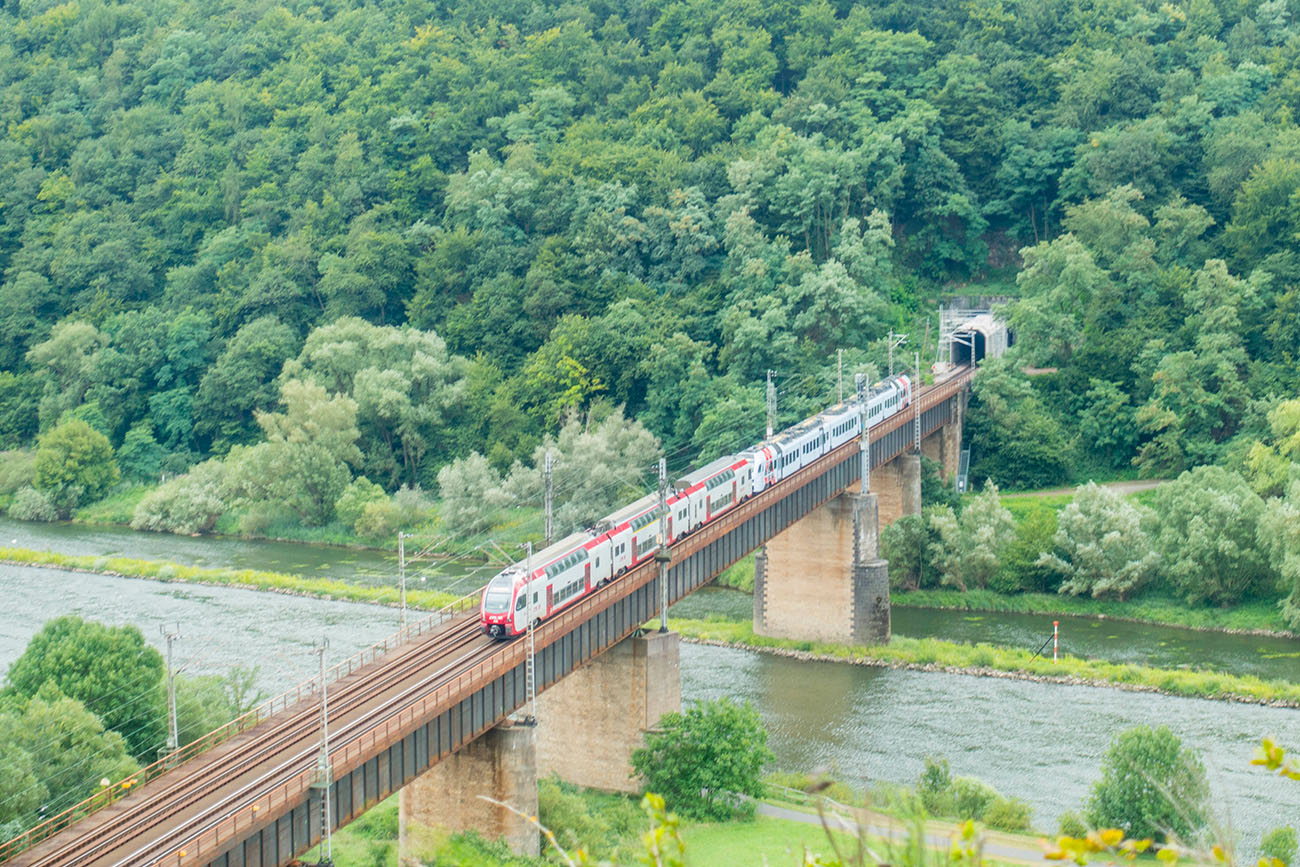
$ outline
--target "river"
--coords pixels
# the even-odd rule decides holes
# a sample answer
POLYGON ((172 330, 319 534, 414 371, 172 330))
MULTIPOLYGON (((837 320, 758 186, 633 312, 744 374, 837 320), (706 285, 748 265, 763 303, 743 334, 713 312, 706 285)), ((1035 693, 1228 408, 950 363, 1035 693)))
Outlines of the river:
MULTIPOLYGON (((828 769, 846 781, 915 782, 927 753, 945 756, 956 774, 978 776, 1004 793, 1034 803, 1036 824, 1051 831, 1060 812, 1083 805, 1110 739, 1123 728, 1139 724, 1166 724, 1204 757, 1220 811, 1250 849, 1264 830, 1300 819, 1300 787, 1248 765, 1254 746, 1264 734, 1300 749, 1300 711, 1011 680, 804 662, 721 648, 685 645, 682 651, 683 696, 688 700, 726 696, 755 703, 768 727, 779 769, 796 771, 828 769)), ((311 643, 328 634, 331 659, 340 660, 394 631, 399 616, 395 609, 229 588, 153 582, 17 566, 0 566, 0 585, 9 607, 0 621, 0 666, 8 666, 46 618, 71 612, 112 624, 135 623, 155 646, 161 646, 160 625, 180 623, 183 637, 176 647, 178 661, 191 673, 221 672, 236 664, 259 661, 258 685, 267 694, 294 686, 315 672, 311 643)), ((314 573, 343 578, 372 568, 378 576, 390 561, 382 553, 212 539, 195 539, 57 525, 18 535, 32 525, 0 521, 0 539, 71 553, 110 553, 215 566, 244 566, 289 570, 292 563, 316 564, 314 573)), ((954 612, 928 612, 950 637, 996 640, 993 618, 954 612)), ((1184 639, 1193 650, 1203 638, 1245 641, 1236 651, 1221 651, 1228 668, 1263 655, 1248 649, 1260 639, 1164 629, 1184 639)), ((748 596, 730 591, 705 591, 691 616, 753 605, 748 596)), ((1066 647, 1092 634, 1095 647, 1114 647, 1116 629, 1132 625, 1104 622, 1096 630, 1069 627, 1066 647)), ((1042 635, 1041 617, 1011 627, 1017 642, 1042 635)), ((1161 633, 1161 627, 1139 627, 1130 642, 1161 633)), ((895 611, 895 628, 902 633, 910 611, 895 611)), ((1283 654, 1297 646, 1279 639, 1283 654)), ((1157 639, 1145 653, 1162 652, 1157 639)))
MULTIPOLYGON (((993 644, 1042 651, 1050 657, 1053 619, 1060 622, 1060 652, 1086 658, 1169 668, 1206 668, 1235 674, 1293 681, 1300 679, 1300 639, 1234 634, 1095 618, 895 607, 891 614, 893 633, 916 638, 932 637, 956 642, 993 644)), ((684 618, 746 620, 752 618, 752 595, 725 588, 704 587, 673 607, 673 613, 684 618)))

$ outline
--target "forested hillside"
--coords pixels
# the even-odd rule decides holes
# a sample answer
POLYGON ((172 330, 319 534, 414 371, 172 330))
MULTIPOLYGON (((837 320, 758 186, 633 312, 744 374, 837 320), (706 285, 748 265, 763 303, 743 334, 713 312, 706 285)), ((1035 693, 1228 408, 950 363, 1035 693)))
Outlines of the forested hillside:
MULTIPOLYGON (((475 451, 487 459, 469 468, 492 482, 583 410, 617 435, 641 436, 610 411, 620 405, 681 461, 749 441, 763 426, 763 376, 775 370, 787 419, 833 394, 835 349, 845 348, 848 366, 883 365, 887 328, 910 330, 916 347, 937 299, 955 291, 1017 295, 1018 363, 1060 368, 1031 384, 1009 370, 976 393, 976 471, 1006 484, 1066 481, 1084 467, 1110 466, 1160 474, 1245 455, 1256 439, 1286 462, 1288 427, 1269 432, 1268 410, 1299 391, 1300 29, 1286 0, 872 2, 552 2, 200 3, 7 0, 0 15, 0 448, 26 449, 58 432, 61 454, 85 454, 98 430, 125 480, 154 480, 246 446, 244 478, 225 493, 286 503, 308 524, 332 521, 345 488, 362 507, 376 490, 435 489, 440 468, 475 451), (286 478, 318 478, 320 490, 288 491, 286 478)), ((45 504, 26 499, 26 514, 62 513, 117 483, 52 479, 45 468, 45 504)))

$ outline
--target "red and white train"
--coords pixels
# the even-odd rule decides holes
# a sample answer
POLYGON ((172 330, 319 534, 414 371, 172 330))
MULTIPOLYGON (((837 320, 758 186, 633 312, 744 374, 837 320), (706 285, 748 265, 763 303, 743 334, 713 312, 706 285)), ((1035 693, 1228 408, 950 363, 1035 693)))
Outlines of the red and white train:
MULTIPOLYGON (((524 633, 530 620, 538 623, 650 558, 659 550, 659 496, 654 492, 601 519, 594 528, 571 535, 533 555, 531 575, 523 562, 504 569, 487 584, 481 603, 481 623, 487 635, 506 639, 524 633)), ((739 453, 722 457, 680 479, 667 499, 667 541, 669 545, 845 443, 861 436, 862 411, 856 396, 792 426, 739 453)), ((912 382, 901 374, 876 385, 867 392, 867 424, 872 427, 910 405, 913 397, 912 382)))

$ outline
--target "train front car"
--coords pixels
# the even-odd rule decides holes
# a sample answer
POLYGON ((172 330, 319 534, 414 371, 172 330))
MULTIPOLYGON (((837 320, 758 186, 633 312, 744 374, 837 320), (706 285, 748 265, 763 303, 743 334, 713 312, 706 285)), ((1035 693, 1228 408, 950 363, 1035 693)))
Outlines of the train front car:
POLYGON ((485 589, 480 608, 480 620, 485 633, 494 638, 506 638, 515 633, 513 617, 515 611, 517 591, 522 588, 524 568, 514 565, 497 574, 489 583, 485 589))
POLYGON ((899 409, 909 406, 913 398, 913 391, 911 379, 906 374, 901 374, 893 379, 900 391, 900 400, 899 409))

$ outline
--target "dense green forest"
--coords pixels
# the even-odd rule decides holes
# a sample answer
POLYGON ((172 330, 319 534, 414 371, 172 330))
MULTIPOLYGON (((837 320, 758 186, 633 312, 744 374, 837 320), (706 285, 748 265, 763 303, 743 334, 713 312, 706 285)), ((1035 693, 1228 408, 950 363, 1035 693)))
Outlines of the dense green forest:
MULTIPOLYGON (((12 516, 57 518, 127 485, 185 476, 137 500, 136 526, 202 532, 239 504, 243 531, 258 531, 285 513, 306 526, 341 523, 376 537, 428 509, 424 491, 499 505, 529 486, 541 447, 569 457, 569 491, 634 489, 659 452, 680 464, 752 441, 763 430, 763 378, 774 370, 784 421, 824 404, 835 389, 835 350, 845 349, 846 370, 883 369, 889 328, 910 332, 909 349, 924 347, 937 301, 960 294, 1003 296, 1018 339, 1014 359, 977 384, 969 425, 975 476, 1016 488, 1126 471, 1165 477, 1217 462, 1275 501, 1300 477, 1300 416, 1282 402, 1300 395, 1300 29, 1297 2, 1088 0, 602 2, 154 3, 5 1, 0 17, 0 387, 0 491, 12 516), (1029 380, 1024 364, 1054 371, 1029 380)), ((465 513, 447 529, 470 532, 480 520, 465 513)))

